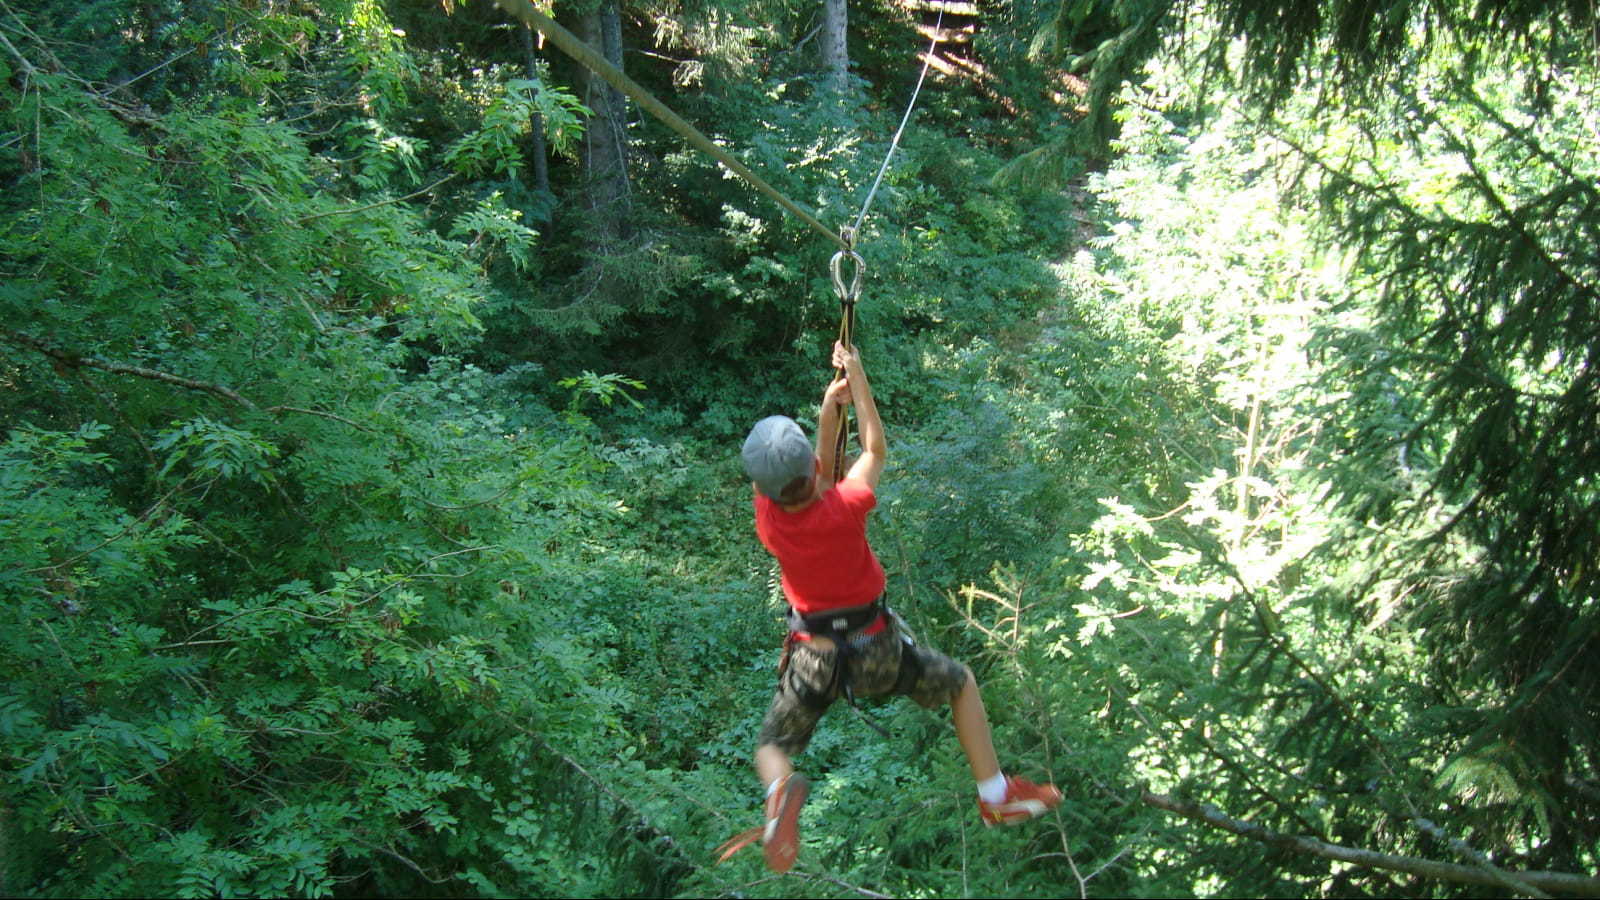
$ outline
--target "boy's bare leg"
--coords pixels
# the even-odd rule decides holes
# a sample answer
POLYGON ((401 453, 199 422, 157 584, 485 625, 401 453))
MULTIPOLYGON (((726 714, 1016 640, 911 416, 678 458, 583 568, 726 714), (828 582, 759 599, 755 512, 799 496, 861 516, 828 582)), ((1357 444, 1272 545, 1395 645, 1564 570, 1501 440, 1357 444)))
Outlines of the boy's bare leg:
POLYGON ((776 745, 764 744, 757 748, 755 756, 755 767, 764 789, 768 788, 776 781, 793 773, 794 769, 788 755, 776 745))
MULTIPOLYGON (((952 703, 953 720, 959 743, 968 759, 970 768, 975 780, 981 782, 999 773, 1000 769, 982 699, 974 677, 969 670, 964 686, 952 703)), ((765 744, 756 748, 755 767, 764 788, 779 780, 794 772, 790 757, 775 745, 765 744)))
POLYGON ((965 685, 951 704, 954 725, 960 745, 968 759, 970 768, 975 780, 981 783, 997 775, 1000 771, 982 699, 974 677, 969 668, 965 685))
POLYGON ((795 775, 788 755, 776 745, 762 744, 756 750, 756 768, 768 792, 764 805, 766 821, 762 831, 763 855, 770 870, 781 873, 788 871, 795 863, 800 847, 798 832, 798 817, 810 786, 804 776, 795 775))
POLYGON ((981 819, 987 825, 1020 823, 1041 815, 1060 804, 1062 793, 1052 784, 1036 784, 1016 776, 1004 776, 998 764, 983 703, 976 682, 969 669, 966 683, 951 704, 955 728, 978 788, 978 806, 981 819))

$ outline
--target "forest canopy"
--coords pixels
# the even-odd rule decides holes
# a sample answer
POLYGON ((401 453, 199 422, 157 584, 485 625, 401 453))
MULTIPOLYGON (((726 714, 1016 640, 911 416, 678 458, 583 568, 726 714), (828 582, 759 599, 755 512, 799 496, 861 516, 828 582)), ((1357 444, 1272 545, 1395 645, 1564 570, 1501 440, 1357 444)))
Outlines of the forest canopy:
POLYGON ((776 568, 755 539, 737 446, 757 417, 786 412, 812 428, 839 320, 827 239, 489 0, 0 0, 0 894, 24 896, 1600 896, 1600 567, 1600 22, 1593 2, 946 0, 566 0, 536 5, 763 179, 834 230, 861 212, 926 61, 929 74, 855 241, 864 266, 856 341, 873 375, 891 446, 870 534, 889 578, 888 599, 923 641, 972 664, 1008 770, 1062 787, 1063 806, 1024 828, 982 829, 948 715, 901 702, 830 714, 800 764, 813 778, 796 869, 775 877, 752 855, 715 865, 712 848, 762 815, 750 758, 785 628, 776 568))

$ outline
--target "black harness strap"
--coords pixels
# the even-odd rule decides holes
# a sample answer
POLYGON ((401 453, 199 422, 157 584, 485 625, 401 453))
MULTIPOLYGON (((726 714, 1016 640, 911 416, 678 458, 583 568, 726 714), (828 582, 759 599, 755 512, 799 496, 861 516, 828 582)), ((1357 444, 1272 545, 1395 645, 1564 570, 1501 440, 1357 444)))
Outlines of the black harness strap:
POLYGON ((835 658, 832 677, 829 683, 822 691, 815 693, 808 691, 801 696, 802 701, 813 708, 827 707, 836 691, 844 697, 852 708, 856 707, 849 663, 864 644, 876 636, 859 633, 879 622, 885 614, 881 597, 868 605, 826 612, 807 617, 801 615, 791 607, 788 619, 791 641, 801 634, 828 638, 834 642, 835 658))
POLYGON ((786 640, 780 675, 787 664, 791 647, 798 634, 827 637, 834 642, 836 655, 832 677, 828 685, 820 691, 795 691, 803 703, 814 708, 826 708, 836 694, 844 696, 848 704, 869 726, 887 738, 889 733, 865 714, 856 703, 850 672, 850 661, 868 643, 880 634, 864 635, 859 633, 883 620, 883 628, 893 628, 901 647, 896 682, 891 694, 909 694, 921 677, 922 665, 919 657, 912 651, 915 643, 899 622, 899 616, 883 604, 881 597, 866 606, 833 611, 808 617, 802 616, 791 607, 788 622, 791 630, 786 640))
POLYGON ((807 617, 801 615, 791 606, 787 621, 791 631, 830 638, 837 642, 845 639, 852 633, 872 626, 884 613, 884 608, 880 598, 864 606, 829 611, 807 617))
POLYGON ((897 679, 893 693, 897 695, 909 695, 912 689, 920 679, 923 671, 921 659, 914 651, 915 643, 911 636, 900 627, 899 616, 891 611, 887 611, 892 619, 901 642, 901 651, 897 679))

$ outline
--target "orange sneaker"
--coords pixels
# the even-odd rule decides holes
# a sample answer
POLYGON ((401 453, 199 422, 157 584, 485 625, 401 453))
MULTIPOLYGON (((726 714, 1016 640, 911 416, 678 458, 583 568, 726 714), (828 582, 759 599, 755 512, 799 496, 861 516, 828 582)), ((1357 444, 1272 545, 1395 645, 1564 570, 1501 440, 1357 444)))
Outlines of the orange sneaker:
POLYGON ((989 804, 978 798, 979 816, 988 827, 998 824, 1017 824, 1033 819, 1058 806, 1062 799, 1062 793, 1052 784, 1037 785, 1021 777, 1007 776, 1007 787, 1005 800, 997 804, 989 804))
POLYGON ((768 868, 777 873, 787 872, 794 864, 799 850, 798 817, 808 792, 808 782, 805 777, 796 773, 785 777, 766 799, 767 821, 762 840, 764 855, 768 868))

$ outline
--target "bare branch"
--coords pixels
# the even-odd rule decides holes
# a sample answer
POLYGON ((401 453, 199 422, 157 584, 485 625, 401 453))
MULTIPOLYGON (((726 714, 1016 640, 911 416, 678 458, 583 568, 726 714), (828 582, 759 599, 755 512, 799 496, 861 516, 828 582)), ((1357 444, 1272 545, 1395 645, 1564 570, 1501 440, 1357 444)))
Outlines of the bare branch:
POLYGON ((371 843, 352 836, 352 840, 372 850, 380 852, 392 857, 408 867, 420 877, 432 884, 438 885, 450 882, 453 878, 448 875, 435 877, 422 868, 418 863, 386 845, 380 845, 371 843))
POLYGON ((256 405, 233 390, 224 386, 188 378, 157 370, 83 356, 52 347, 33 337, 8 330, 0 330, 0 336, 12 343, 28 347, 48 357, 61 366, 71 369, 86 367, 118 374, 132 375, 209 393, 250 409, 256 409, 256 405))
POLYGON ((790 872, 787 876, 804 880, 814 880, 829 883, 874 900, 890 900, 890 896, 870 890, 835 877, 819 873, 810 873, 790 872))
POLYGON ((404 196, 376 202, 352 208, 340 208, 301 217, 295 220, 298 225, 315 219, 336 215, 352 214, 387 205, 403 202, 431 191, 456 177, 454 172, 432 184, 404 196))
POLYGON ((342 423, 363 432, 372 433, 373 430, 349 419, 335 414, 319 410, 290 406, 274 406, 264 410, 269 413, 292 412, 314 416, 318 416, 342 423))
POLYGON ((1282 834, 1225 814, 1211 806, 1180 800, 1141 789, 1141 799, 1146 805, 1182 816, 1214 828, 1252 839, 1276 848, 1370 868, 1401 872, 1421 877, 1466 884, 1511 888, 1531 896, 1544 897, 1546 891, 1600 898, 1600 878, 1556 872, 1530 871, 1514 873, 1412 857, 1405 857, 1331 844, 1310 837, 1282 834))

